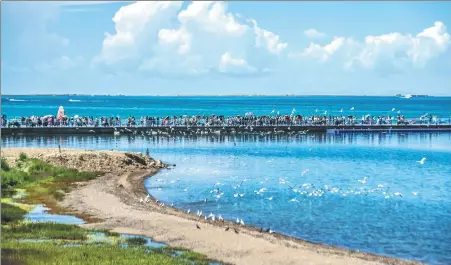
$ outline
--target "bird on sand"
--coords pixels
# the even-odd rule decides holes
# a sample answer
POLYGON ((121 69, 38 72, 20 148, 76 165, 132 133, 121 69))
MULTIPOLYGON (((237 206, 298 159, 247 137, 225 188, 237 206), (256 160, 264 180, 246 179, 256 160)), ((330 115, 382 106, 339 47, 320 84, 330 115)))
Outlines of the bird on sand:
POLYGON ((201 230, 199 229, 201 229, 199 225, 200 224, 196 224, 197 229, 201 230))
POLYGON ((238 231, 235 227, 234 229, 235 233, 238 234, 240 233, 238 231))
POLYGON ((230 228, 231 227, 226 227, 225 231, 228 231, 230 228))

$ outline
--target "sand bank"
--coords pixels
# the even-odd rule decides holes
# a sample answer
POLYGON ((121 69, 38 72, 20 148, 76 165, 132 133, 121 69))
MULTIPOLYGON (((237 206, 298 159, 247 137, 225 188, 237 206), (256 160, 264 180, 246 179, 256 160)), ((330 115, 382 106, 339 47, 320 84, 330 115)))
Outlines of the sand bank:
POLYGON ((207 255, 211 258, 229 263, 242 265, 275 264, 301 264, 305 265, 334 264, 340 265, 399 264, 420 264, 414 262, 406 261, 311 243, 277 234, 260 233, 258 229, 248 226, 239 226, 229 222, 200 221, 200 230, 196 228, 197 218, 193 216, 167 206, 161 207, 153 200, 148 203, 140 203, 139 199, 144 197, 147 193, 142 182, 145 178, 154 174, 164 166, 160 162, 150 158, 142 159, 135 153, 128 153, 112 151, 88 151, 63 149, 61 153, 56 149, 3 149, 1 154, 11 162, 23 151, 32 157, 37 157, 51 163, 73 167, 83 170, 93 170, 107 172, 103 176, 91 181, 84 183, 66 195, 65 199, 61 202, 62 206, 67 207, 76 212, 89 214, 102 220, 101 222, 82 225, 89 228, 107 228, 117 232, 142 235, 151 237, 156 241, 164 242, 171 246, 187 248, 207 255), (232 229, 225 231, 226 225, 237 229, 239 233, 235 233, 232 229))

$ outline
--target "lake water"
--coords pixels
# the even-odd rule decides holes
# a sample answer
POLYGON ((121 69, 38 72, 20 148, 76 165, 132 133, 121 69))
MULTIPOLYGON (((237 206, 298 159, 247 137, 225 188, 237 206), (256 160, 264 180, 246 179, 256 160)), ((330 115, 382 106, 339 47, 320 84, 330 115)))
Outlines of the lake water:
POLYGON ((253 135, 198 137, 187 138, 179 137, 108 136, 2 137, 3 147, 55 147, 59 144, 65 148, 109 149, 145 152, 148 147, 151 156, 176 165, 175 169, 162 171, 144 183, 151 195, 167 203, 186 210, 190 209, 192 214, 201 209, 204 215, 215 214, 230 220, 242 219, 246 223, 310 241, 402 258, 421 261, 431 264, 451 264, 451 133, 401 133, 381 134, 311 134, 297 137, 281 136, 262 137, 253 135), (424 164, 417 163, 425 156, 424 164))
POLYGON ((67 115, 72 116, 76 115, 85 116, 114 116, 119 115, 122 119, 132 115, 136 117, 144 116, 191 115, 208 115, 212 114, 229 116, 234 115, 243 115, 247 112, 252 112, 257 115, 269 115, 273 109, 281 114, 291 115, 292 109, 296 108, 296 114, 307 115, 321 114, 327 111, 329 115, 355 115, 360 116, 368 114, 378 116, 397 115, 397 111, 409 118, 417 118, 427 113, 435 115, 447 122, 451 116, 451 97, 402 98, 392 97, 342 96, 291 96, 287 97, 281 96, 214 96, 190 97, 134 96, 11 96, 1 96, 2 104, 2 113, 11 118, 15 117, 37 115, 56 115, 59 107, 64 106, 67 115), (343 113, 339 112, 343 108, 343 113))

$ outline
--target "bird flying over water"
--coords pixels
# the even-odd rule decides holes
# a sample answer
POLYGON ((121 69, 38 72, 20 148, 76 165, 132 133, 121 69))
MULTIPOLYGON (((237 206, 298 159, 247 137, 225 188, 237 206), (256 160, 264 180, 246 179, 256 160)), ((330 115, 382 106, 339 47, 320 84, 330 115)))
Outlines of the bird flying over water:
POLYGON ((415 161, 418 163, 422 165, 425 163, 426 159, 426 157, 424 157, 419 161, 415 161))
POLYGON ((351 109, 351 111, 355 109, 354 107, 351 107, 350 111, 351 109))
POLYGON ((367 179, 367 177, 365 177, 361 180, 359 180, 357 181, 363 184, 365 184, 367 179))
POLYGON ((304 170, 301 174, 301 176, 303 176, 310 171, 308 170, 310 169, 308 169, 304 170))

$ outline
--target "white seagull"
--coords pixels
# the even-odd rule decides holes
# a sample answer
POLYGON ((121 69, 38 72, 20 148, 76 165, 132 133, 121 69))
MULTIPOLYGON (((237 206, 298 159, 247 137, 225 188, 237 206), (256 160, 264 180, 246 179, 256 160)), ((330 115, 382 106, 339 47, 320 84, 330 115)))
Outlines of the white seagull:
POLYGON ((359 180, 357 181, 363 184, 365 184, 367 179, 367 177, 365 177, 361 180, 359 180))
POLYGON ((425 163, 426 159, 426 157, 423 157, 421 160, 417 161, 416 162, 422 165, 425 163))
POLYGON ((295 198, 294 198, 289 201, 290 202, 300 202, 295 198))

